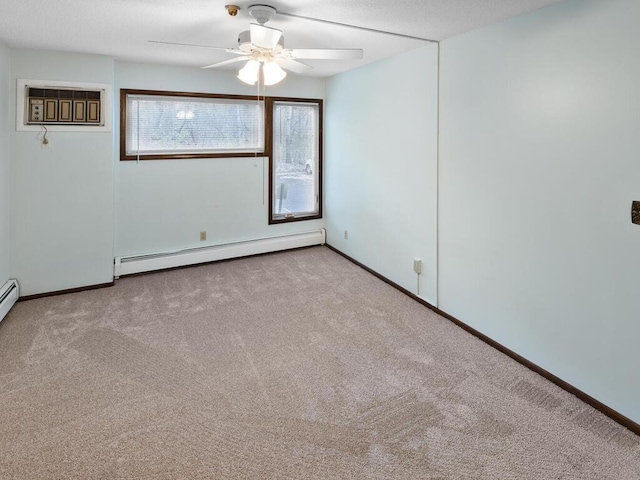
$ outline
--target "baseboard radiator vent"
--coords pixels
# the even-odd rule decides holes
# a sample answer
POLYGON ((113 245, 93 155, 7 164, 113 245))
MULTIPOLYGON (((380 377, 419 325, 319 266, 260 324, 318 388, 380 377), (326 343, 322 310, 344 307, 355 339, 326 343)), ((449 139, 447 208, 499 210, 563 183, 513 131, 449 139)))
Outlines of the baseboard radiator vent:
POLYGON ((273 252, 309 246, 320 245, 325 243, 326 236, 325 229, 316 231, 254 240, 199 248, 188 249, 172 252, 164 252, 144 255, 115 257, 114 274, 116 278, 132 274, 179 267, 273 252))
POLYGON ((0 320, 1 322, 19 298, 19 286, 17 280, 10 279, 0 288, 0 320))

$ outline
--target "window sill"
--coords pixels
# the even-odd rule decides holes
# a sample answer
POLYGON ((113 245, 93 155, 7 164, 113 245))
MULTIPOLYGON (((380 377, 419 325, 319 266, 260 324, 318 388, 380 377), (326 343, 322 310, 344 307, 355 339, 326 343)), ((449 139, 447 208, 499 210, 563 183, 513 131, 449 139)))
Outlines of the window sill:
POLYGON ((318 214, 291 216, 278 216, 269 220, 269 225, 296 222, 309 220, 313 220, 322 219, 322 213, 316 213, 318 214))
POLYGON ((240 153, 236 152, 229 152, 227 153, 208 153, 186 154, 164 154, 142 155, 138 156, 134 155, 121 155, 120 161, 157 160, 170 160, 214 158, 220 158, 263 157, 267 155, 263 152, 244 152, 240 153))

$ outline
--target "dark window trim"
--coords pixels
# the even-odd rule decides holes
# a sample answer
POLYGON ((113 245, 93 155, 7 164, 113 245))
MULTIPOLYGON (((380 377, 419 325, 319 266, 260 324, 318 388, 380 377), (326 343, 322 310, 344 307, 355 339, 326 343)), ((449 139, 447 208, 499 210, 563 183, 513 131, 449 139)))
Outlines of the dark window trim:
MULTIPOLYGON (((264 151, 260 152, 248 152, 206 153, 154 154, 140 155, 126 155, 126 112, 127 104, 126 99, 127 95, 140 95, 170 97, 186 97, 231 99, 234 100, 256 100, 257 96, 187 92, 182 92, 151 90, 129 89, 120 89, 120 161, 157 160, 193 159, 204 158, 227 158, 265 156, 267 155, 267 150, 266 137, 264 151)), ((260 100, 264 100, 263 96, 260 100)))
POLYGON ((323 111, 323 99, 280 97, 265 97, 265 110, 266 114, 265 125, 265 146, 268 152, 269 162, 269 225, 288 223, 299 221, 321 219, 323 215, 323 111), (272 151, 273 145, 273 104, 277 102, 306 103, 319 104, 318 159, 318 166, 317 170, 318 180, 318 213, 313 215, 304 215, 287 218, 274 218, 273 205, 274 184, 273 180, 274 166, 272 151))

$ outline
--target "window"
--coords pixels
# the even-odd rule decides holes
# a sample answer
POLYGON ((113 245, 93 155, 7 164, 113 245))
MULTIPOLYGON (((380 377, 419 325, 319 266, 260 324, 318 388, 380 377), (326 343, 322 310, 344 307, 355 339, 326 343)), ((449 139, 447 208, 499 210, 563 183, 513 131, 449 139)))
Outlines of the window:
POLYGON ((121 90, 121 160, 137 160, 179 158, 198 158, 264 155, 265 151, 264 132, 264 101, 249 97, 171 92, 155 92, 131 90, 121 90))
POLYGON ((270 207, 270 224, 304 219, 321 218, 321 187, 322 101, 318 100, 267 98, 271 124, 270 187, 271 200, 270 207))
POLYGON ((323 103, 321 99, 301 99, 208 94, 121 89, 120 122, 120 160, 140 160, 267 156, 269 160, 269 224, 322 218, 322 125, 323 103))

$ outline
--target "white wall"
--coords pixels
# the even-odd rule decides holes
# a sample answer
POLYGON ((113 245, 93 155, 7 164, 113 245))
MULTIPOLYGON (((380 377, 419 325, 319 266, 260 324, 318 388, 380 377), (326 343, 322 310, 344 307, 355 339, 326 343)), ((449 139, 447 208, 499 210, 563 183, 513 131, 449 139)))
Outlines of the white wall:
POLYGON ((22 296, 110 282, 113 278, 113 132, 90 133, 82 132, 49 132, 51 149, 42 149, 36 132, 15 132, 16 79, 54 80, 80 82, 113 83, 113 60, 107 57, 66 53, 13 49, 11 53, 12 66, 11 99, 11 275, 19 279, 22 296))
POLYGON ((9 114, 10 96, 10 67, 11 63, 10 58, 10 50, 0 43, 0 287, 10 276, 10 262, 9 211, 9 197, 10 145, 9 136, 10 128, 9 124, 10 118, 9 114))
POLYGON ((640 200, 640 31, 637 27, 640 7, 638 0, 570 1, 445 41, 441 47, 440 308, 453 315, 630 418, 640 422, 640 300, 640 226, 630 224, 631 200, 640 200))
POLYGON ((424 272, 420 279, 420 296, 433 303, 436 299, 437 99, 438 47, 431 44, 398 56, 330 78, 327 87, 325 161, 325 181, 328 243, 407 289, 417 294, 417 279, 413 269, 413 258, 418 257, 424 261, 424 272), (349 240, 344 240, 344 230, 349 230, 349 240))
MULTIPOLYGON (((135 255, 234 242, 320 229, 325 225, 323 219, 268 226, 268 164, 266 158, 252 158, 140 161, 119 162, 119 132, 116 132, 116 192, 115 196, 116 220, 115 252, 117 256, 135 255), (199 231, 207 231, 207 241, 199 242, 199 231)), ((126 63, 116 62, 115 73, 117 93, 122 88, 257 95, 257 88, 244 85, 236 78, 237 72, 206 70, 192 68, 126 63)), ((289 75, 280 85, 266 88, 266 95, 315 98, 325 98, 325 80, 289 75)), ((120 108, 117 100, 116 111, 120 108)))

